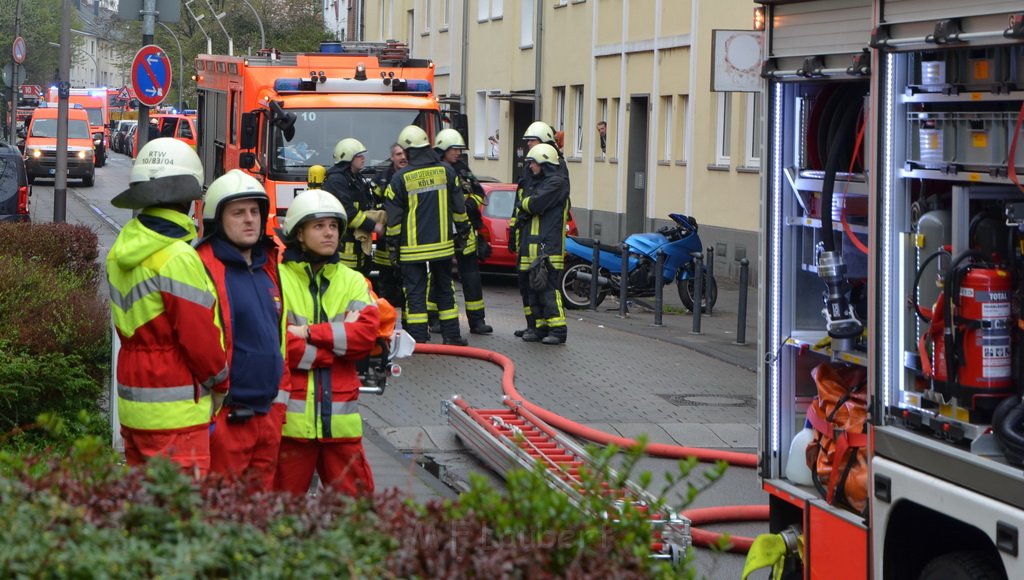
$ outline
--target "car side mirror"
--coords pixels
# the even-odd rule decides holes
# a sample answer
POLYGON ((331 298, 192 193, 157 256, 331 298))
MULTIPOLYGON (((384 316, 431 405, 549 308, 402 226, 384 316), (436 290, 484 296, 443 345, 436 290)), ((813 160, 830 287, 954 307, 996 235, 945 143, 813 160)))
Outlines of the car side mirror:
POLYGON ((239 154, 239 167, 247 170, 251 169, 255 166, 256 162, 256 154, 249 152, 244 152, 239 154))

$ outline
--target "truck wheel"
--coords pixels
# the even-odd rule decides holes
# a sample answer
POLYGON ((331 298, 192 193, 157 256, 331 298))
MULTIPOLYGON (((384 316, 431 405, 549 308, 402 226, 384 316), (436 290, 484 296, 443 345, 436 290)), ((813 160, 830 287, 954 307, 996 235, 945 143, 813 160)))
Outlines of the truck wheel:
POLYGON ((930 561, 921 572, 918 580, 999 580, 1007 578, 984 552, 965 552, 945 554, 930 561))
MULTIPOLYGON (((684 307, 693 313, 694 308, 695 278, 689 278, 677 281, 677 288, 680 299, 684 307)), ((702 283, 704 287, 702 290, 705 293, 706 299, 702 301, 703 312, 707 312, 710 302, 710 308, 713 308, 717 302, 717 284, 714 278, 705 272, 702 283)))
MULTIPOLYGON (((563 271, 559 281, 559 290, 562 295, 564 305, 570 309, 584 309, 590 307, 590 281, 584 282, 577 279, 577 274, 584 273, 590 276, 591 270, 591 264, 576 260, 571 260, 563 271)), ((601 304, 607 295, 607 289, 599 287, 595 308, 601 304)))

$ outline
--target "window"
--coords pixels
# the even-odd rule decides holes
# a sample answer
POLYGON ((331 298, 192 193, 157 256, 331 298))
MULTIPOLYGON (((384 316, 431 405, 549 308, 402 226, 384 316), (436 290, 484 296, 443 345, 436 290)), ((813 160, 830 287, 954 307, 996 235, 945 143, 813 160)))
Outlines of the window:
POLYGON ((616 138, 618 130, 620 101, 617 97, 610 100, 609 123, 607 141, 607 146, 608 156, 612 158, 617 158, 616 138))
POLYGON ((499 130, 500 116, 500 100, 493 98, 487 98, 487 105, 488 141, 488 157, 495 159, 499 157, 500 151, 500 134, 499 130))
POLYGON ((415 12, 414 10, 408 10, 407 13, 406 25, 407 29, 408 39, 407 43, 409 48, 409 55, 415 54, 415 12))
POLYGON ((660 103, 659 110, 661 122, 659 128, 662 134, 661 150, 658 159, 668 161, 672 159, 673 136, 675 128, 673 122, 673 97, 670 95, 660 97, 660 103))
POLYGON ((595 154, 604 157, 607 153, 608 112, 608 99, 597 99, 598 119, 596 128, 597 136, 595 140, 595 146, 594 150, 595 154))
POLYGON ((718 92, 717 97, 716 132, 716 154, 715 165, 725 166, 729 166, 731 162, 730 154, 731 150, 731 119, 732 93, 724 92, 718 92))
POLYGON ((446 31, 449 27, 450 19, 451 4, 451 0, 441 0, 442 12, 441 29, 446 31))
POLYGON ((533 46, 534 38, 534 14, 535 0, 521 0, 520 40, 519 44, 520 48, 529 48, 533 46))
POLYGON ((431 0, 423 0, 423 8, 422 12, 423 18, 423 22, 422 33, 429 33, 431 28, 430 23, 432 11, 431 0))
POLYGON ((485 21, 489 19, 501 19, 503 16, 503 0, 477 0, 478 12, 478 21, 485 21))
POLYGON ((557 132, 565 129, 565 99, 566 95, 564 86, 554 87, 554 95, 555 115, 554 122, 552 126, 553 130, 557 133, 557 132))
POLYGON ((677 134, 681 137, 679 150, 676 158, 678 163, 684 164, 688 161, 687 156, 687 148, 689 141, 687 122, 689 105, 688 100, 688 95, 678 95, 678 121, 677 125, 678 129, 677 134))
POLYGON ((474 131, 473 132, 473 150, 474 156, 483 157, 486 153, 486 145, 488 141, 486 109, 487 103, 487 98, 486 91, 476 91, 474 131))
POLYGON ((493 19, 499 19, 503 17, 503 8, 504 0, 491 0, 491 12, 490 17, 493 19))
POLYGON ((760 168, 761 146, 761 129, 762 125, 761 120, 762 115, 761 96, 759 93, 747 93, 746 99, 747 103, 745 148, 746 152, 745 166, 753 168, 760 168))
POLYGON ((574 99, 574 111, 575 127, 573 145, 573 157, 578 158, 582 156, 583 149, 584 129, 584 88, 581 84, 573 87, 574 99))

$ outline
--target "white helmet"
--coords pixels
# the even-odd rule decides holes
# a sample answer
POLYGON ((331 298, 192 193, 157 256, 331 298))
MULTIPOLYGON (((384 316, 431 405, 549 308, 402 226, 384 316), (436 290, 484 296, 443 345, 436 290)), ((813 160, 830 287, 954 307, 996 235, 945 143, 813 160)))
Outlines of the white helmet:
POLYGON ((457 130, 449 128, 443 130, 438 133, 435 139, 434 148, 444 152, 451 148, 462 149, 466 149, 466 145, 461 135, 457 130))
POLYGON ((531 148, 527 155, 527 159, 535 162, 539 164, 550 164, 558 167, 560 162, 557 150, 552 146, 545 143, 541 143, 531 148))
POLYGON ((287 211, 283 230, 286 241, 295 241, 299 226, 308 221, 318 219, 332 217, 339 220, 339 236, 343 235, 347 226, 347 215, 340 201, 332 194, 320 189, 309 189, 296 196, 287 211))
POLYGON ((130 209, 139 209, 158 205, 183 203, 202 198, 202 185, 204 178, 203 166, 197 154, 188 144, 174 138, 158 138, 148 142, 139 151, 130 173, 130 187, 112 199, 111 203, 116 207, 130 209))
POLYGON ((205 237, 213 233, 218 227, 223 208, 230 202, 247 199, 254 199, 258 202, 264 229, 269 212, 269 198, 263 185, 255 178, 240 169, 233 169, 212 182, 204 196, 203 217, 205 237))
POLYGON ((343 162, 351 162, 355 157, 366 153, 367 149, 361 142, 353 138, 346 138, 339 141, 335 146, 333 156, 335 163, 343 162))
POLYGON ((555 141, 554 133, 551 127, 546 123, 542 121, 534 121, 527 129, 523 136, 523 140, 534 139, 541 141, 541 143, 553 144, 555 141))
POLYGON ((413 125, 409 125, 402 130, 397 141, 400 146, 404 149, 430 147, 430 142, 427 133, 420 127, 413 125))

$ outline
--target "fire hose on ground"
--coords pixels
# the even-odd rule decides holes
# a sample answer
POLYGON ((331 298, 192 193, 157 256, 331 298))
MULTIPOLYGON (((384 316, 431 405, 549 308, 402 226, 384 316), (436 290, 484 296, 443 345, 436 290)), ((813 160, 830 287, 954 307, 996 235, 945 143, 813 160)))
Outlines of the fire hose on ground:
MULTIPOLYGON (((582 425, 543 408, 527 400, 516 390, 514 382, 515 366, 509 357, 486 349, 425 343, 416 345, 415 352, 421 354, 431 354, 472 358, 492 363, 502 368, 502 388, 504 395, 521 403, 522 407, 549 424, 571 435, 603 445, 615 445, 621 447, 634 447, 638 445, 637 441, 610 434, 582 425)), ((645 453, 657 457, 675 459, 693 457, 702 462, 713 462, 723 460, 734 466, 752 468, 757 467, 757 456, 752 454, 655 443, 648 443, 644 448, 645 453)), ((747 505, 743 506, 722 506, 692 509, 682 512, 683 516, 690 518, 694 524, 708 524, 743 521, 764 521, 768 519, 768 507, 764 505, 747 505)), ((691 532, 694 545, 702 547, 715 547, 724 534, 692 527, 691 532)), ((753 542, 753 538, 729 536, 730 552, 746 553, 753 542)))

